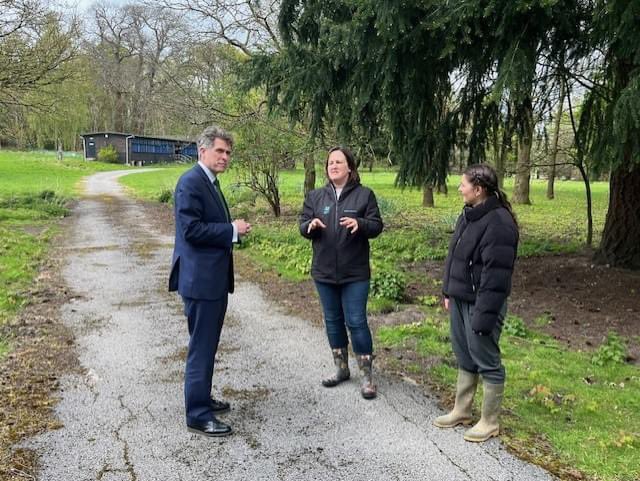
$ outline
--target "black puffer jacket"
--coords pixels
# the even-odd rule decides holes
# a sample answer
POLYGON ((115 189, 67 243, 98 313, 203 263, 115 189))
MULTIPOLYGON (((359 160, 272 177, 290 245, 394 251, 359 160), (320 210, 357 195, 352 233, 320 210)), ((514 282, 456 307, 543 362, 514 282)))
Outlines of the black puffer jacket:
POLYGON ((300 232, 304 237, 312 239, 313 257, 311 275, 316 281, 338 284, 342 284, 369 279, 371 275, 369 261, 369 239, 377 237, 384 228, 375 196, 371 190, 359 184, 350 183, 345 186, 338 200, 332 183, 328 183, 325 187, 310 191, 305 199, 300 220, 300 232), (339 224, 341 217, 352 217, 358 220, 358 230, 353 234, 346 228, 339 224), (317 228, 307 234, 308 225, 315 218, 319 218, 327 228, 317 228))
POLYGON ((499 311, 511 290, 511 279, 516 256, 519 237, 517 226, 508 210, 502 206, 496 197, 491 196, 483 203, 473 208, 466 206, 457 222, 455 230, 450 242, 448 256, 446 260, 443 283, 443 292, 445 296, 452 297, 471 303, 475 303, 471 324, 474 331, 484 334, 490 333, 497 323, 499 311))

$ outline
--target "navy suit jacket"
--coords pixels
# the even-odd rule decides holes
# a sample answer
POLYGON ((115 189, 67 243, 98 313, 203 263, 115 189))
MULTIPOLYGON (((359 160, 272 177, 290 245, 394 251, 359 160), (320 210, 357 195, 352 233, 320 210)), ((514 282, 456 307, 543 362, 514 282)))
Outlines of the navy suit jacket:
POLYGON ((183 174, 177 184, 174 197, 175 205, 175 244, 168 290, 177 292, 184 297, 206 300, 219 300, 233 291, 234 285, 232 250, 233 227, 227 219, 224 207, 211 182, 201 167, 197 163, 193 168, 183 174))

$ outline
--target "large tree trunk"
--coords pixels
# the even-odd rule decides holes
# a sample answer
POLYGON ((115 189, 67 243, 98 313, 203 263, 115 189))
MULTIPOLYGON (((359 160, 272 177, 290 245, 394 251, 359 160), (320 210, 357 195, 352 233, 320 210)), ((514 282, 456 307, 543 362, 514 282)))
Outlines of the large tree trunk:
POLYGON ((595 256, 597 261, 611 265, 633 269, 640 269, 640 188, 640 165, 631 164, 630 154, 624 165, 611 172, 609 206, 600 247, 595 256), (633 169, 629 171, 629 165, 633 165, 633 169))
POLYGON ((423 188, 423 199, 422 203, 423 207, 434 207, 434 199, 433 186, 429 185, 425 185, 423 188))
POLYGON ((315 188, 316 177, 315 162, 314 157, 312 153, 308 153, 304 158, 304 168, 305 172, 304 185, 304 191, 305 195, 309 192, 315 188))
POLYGON ((514 186, 513 199, 513 203, 520 204, 531 204, 530 197, 530 173, 531 167, 530 162, 530 158, 533 140, 533 114, 531 102, 527 101, 524 107, 525 111, 524 113, 525 117, 521 131, 518 136, 518 153, 514 186))
POLYGON ((559 102, 555 122, 555 129, 550 162, 551 165, 548 176, 547 191, 546 195, 548 199, 554 199, 555 195, 554 187, 556 172, 556 164, 558 149, 559 134, 561 117, 563 112, 563 106, 565 93, 564 92, 564 82, 560 81, 560 91, 559 102))

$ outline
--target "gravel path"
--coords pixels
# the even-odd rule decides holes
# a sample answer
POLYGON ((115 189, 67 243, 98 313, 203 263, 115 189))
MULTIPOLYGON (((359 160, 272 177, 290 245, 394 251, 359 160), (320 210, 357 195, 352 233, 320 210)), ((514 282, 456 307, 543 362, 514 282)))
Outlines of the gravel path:
POLYGON ((124 480, 129 481, 218 480, 553 480, 549 474, 508 454, 496 439, 478 446, 462 441, 462 429, 441 430, 431 427, 431 419, 440 413, 434 400, 423 393, 422 389, 399 380, 379 379, 379 399, 365 402, 358 394, 358 378, 329 391, 318 383, 331 366, 324 332, 305 321, 284 314, 253 284, 241 280, 231 298, 214 379, 218 395, 232 402, 232 411, 223 417, 236 430, 232 437, 212 439, 187 433, 184 423, 182 385, 183 362, 188 336, 178 297, 165 291, 173 238, 159 234, 145 218, 144 208, 124 195, 116 179, 126 172, 97 173, 86 181, 86 196, 76 205, 74 226, 67 241, 68 255, 63 277, 77 296, 63 308, 63 319, 74 331, 83 374, 67 376, 62 380, 61 401, 55 410, 65 427, 34 438, 27 444, 41 456, 40 481, 124 480))

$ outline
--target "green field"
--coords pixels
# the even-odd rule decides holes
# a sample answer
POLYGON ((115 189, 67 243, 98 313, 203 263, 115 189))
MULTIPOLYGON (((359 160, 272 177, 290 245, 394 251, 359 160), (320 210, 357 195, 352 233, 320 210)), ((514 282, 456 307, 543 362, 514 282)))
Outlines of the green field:
MULTIPOLYGON (((459 176, 449 177, 449 195, 436 195, 435 208, 422 208, 421 203, 421 191, 413 189, 399 189, 394 186, 395 171, 378 168, 372 172, 361 172, 362 182, 373 189, 377 196, 385 224, 385 232, 379 238, 372 241, 372 261, 373 277, 371 310, 386 310, 403 298, 408 271, 405 267, 420 261, 444 259, 450 235, 462 206, 457 190, 459 176)), ((268 204, 239 183, 240 173, 232 168, 220 178, 235 217, 248 219, 255 227, 242 247, 258 262, 277 271, 286 278, 295 281, 308 278, 311 255, 309 242, 298 234, 297 218, 303 199, 303 172, 299 170, 282 172, 280 182, 283 215, 279 220, 270 215, 268 204)), ((556 200, 546 200, 546 182, 533 180, 531 184, 532 206, 514 206, 521 228, 520 256, 573 252, 583 248, 586 237, 586 212, 583 183, 574 181, 557 181, 556 186, 556 200)), ((179 166, 144 174, 125 176, 121 181, 133 194, 146 199, 170 201, 170 197, 178 178, 189 166, 179 166)), ((604 224, 608 199, 608 183, 595 181, 592 186, 595 243, 604 224)), ((512 187, 512 179, 507 179, 505 187, 508 194, 512 187)), ((316 185, 321 186, 324 180, 320 174, 316 185)))
MULTIPOLYGON (((436 207, 428 209, 421 206, 421 191, 412 189, 402 190, 394 186, 395 171, 380 169, 361 173, 363 183, 373 189, 376 194, 386 226, 383 235, 372 241, 372 255, 374 291, 372 308, 389 307, 391 301, 402 298, 402 285, 406 282, 405 265, 430 259, 439 261, 445 257, 449 238, 462 206, 457 190, 459 176, 449 177, 449 195, 436 195, 436 207), (386 292, 376 289, 376 283, 386 292)), ((265 201, 252 195, 246 188, 238 184, 239 173, 232 169, 220 178, 235 217, 243 217, 254 224, 254 230, 243 246, 257 261, 277 270, 280 274, 292 280, 299 280, 308 276, 311 255, 309 243, 298 234, 296 221, 303 199, 303 172, 299 170, 282 172, 280 186, 284 214, 279 220, 272 217, 265 201)), ((583 247, 586 237, 586 212, 583 183, 574 181, 557 181, 556 186, 556 200, 546 200, 546 182, 533 180, 531 184, 532 206, 515 206, 521 229, 520 256, 573 252, 583 247)), ((166 201, 179 176, 188 167, 183 166, 122 178, 122 182, 137 196, 158 201, 163 194, 166 201)), ((592 185, 595 243, 604 224, 608 199, 608 183, 595 181, 592 185)), ((511 192, 512 182, 509 178, 505 186, 507 192, 511 192)), ((316 185, 321 185, 324 181, 321 175, 316 185)))
MULTIPOLYGON (((640 385, 640 369, 624 363, 623 350, 615 336, 594 354, 569 351, 559 346, 553 339, 526 329, 520 319, 511 315, 507 320, 501 346, 507 377, 504 406, 508 414, 503 416, 503 440, 528 456, 552 469, 558 466, 574 467, 596 479, 623 481, 636 481, 640 475, 640 385)), ((391 327, 381 327, 377 333, 378 346, 414 350, 424 358, 439 358, 427 372, 422 372, 420 365, 391 360, 401 370, 424 376, 437 385, 453 388, 456 376, 455 362, 448 336, 448 322, 440 310, 435 307, 423 322, 391 327)), ((480 406, 481 394, 476 399, 476 409, 480 406)))
MULTIPOLYGON (((28 300, 27 292, 53 236, 56 232, 56 221, 68 213, 67 206, 68 201, 79 194, 79 180, 94 172, 121 168, 121 166, 82 161, 81 157, 66 154, 64 161, 57 161, 53 152, 24 152, 0 151, 0 325, 18 311, 28 300)), ((7 349, 7 344, 0 339, 0 354, 7 349)))
MULTIPOLYGON (((508 373, 503 439, 513 448, 558 473, 566 473, 575 468, 595 479, 628 481, 640 479, 640 390, 640 369, 623 363, 624 341, 614 338, 594 354, 567 351, 550 338, 526 328, 519 318, 510 317, 503 340, 504 360, 508 373)), ((436 208, 428 209, 421 207, 421 191, 394 188, 395 172, 387 170, 362 173, 362 181, 376 193, 386 226, 384 234, 372 241, 373 274, 371 308, 379 311, 406 301, 403 285, 417 275, 409 268, 418 261, 443 259, 453 226, 462 206, 457 192, 458 176, 450 176, 449 195, 435 195, 436 208)), ((238 184, 238 173, 232 170, 220 178, 235 217, 245 217, 256 226, 243 245, 243 250, 262 266, 275 270, 292 282, 308 278, 311 252, 309 243, 297 231, 297 217, 303 198, 303 174, 300 170, 283 172, 280 185, 283 202, 283 217, 274 220, 266 204, 238 184)), ((586 237, 586 215, 584 184, 574 181, 556 181, 556 200, 546 200, 546 181, 532 180, 531 185, 532 206, 514 206, 521 228, 520 257, 573 252, 583 248, 586 237)), ((398 362, 400 371, 414 373, 450 392, 456 379, 446 317, 434 296, 414 300, 425 312, 425 320, 418 323, 380 328, 376 334, 379 347, 415 351, 419 358, 432 359, 432 367, 425 372, 418 363, 398 362)), ((183 167, 125 177, 121 180, 134 194, 147 199, 158 200, 163 191, 172 191, 178 177, 187 167, 183 167)), ((608 201, 608 183, 595 181, 592 186, 595 244, 603 227, 608 201)), ((505 187, 509 195, 513 186, 509 178, 505 187)), ((436 284, 438 279, 421 279, 436 284)))

